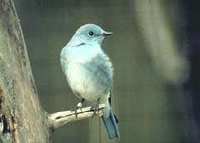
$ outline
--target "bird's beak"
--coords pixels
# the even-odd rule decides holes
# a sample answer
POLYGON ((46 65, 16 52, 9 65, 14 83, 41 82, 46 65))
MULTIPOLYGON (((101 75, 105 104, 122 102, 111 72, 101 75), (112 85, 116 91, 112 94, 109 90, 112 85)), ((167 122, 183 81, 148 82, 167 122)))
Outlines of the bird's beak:
POLYGON ((113 34, 112 32, 104 31, 103 32, 103 36, 105 37, 109 36, 113 34))

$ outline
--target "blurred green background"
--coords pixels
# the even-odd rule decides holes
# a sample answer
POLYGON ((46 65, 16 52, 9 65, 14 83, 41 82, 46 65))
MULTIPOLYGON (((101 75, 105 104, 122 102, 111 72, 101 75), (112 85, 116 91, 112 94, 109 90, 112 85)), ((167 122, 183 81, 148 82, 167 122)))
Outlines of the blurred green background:
MULTIPOLYGON (((121 136, 120 140, 115 140, 110 142, 131 143, 183 143, 185 140, 186 120, 184 106, 185 102, 182 96, 183 91, 181 85, 188 75, 188 64, 184 54, 185 49, 184 34, 182 27, 184 27, 184 20, 183 9, 180 0, 79 0, 15 0, 15 4, 20 18, 25 39, 27 45, 33 72, 37 86, 41 103, 44 109, 50 113, 58 111, 71 109, 77 104, 78 100, 72 93, 68 86, 59 62, 59 56, 61 50, 79 26, 88 23, 93 23, 101 25, 106 30, 114 31, 114 35, 105 41, 104 45, 104 49, 111 59, 115 69, 114 77, 113 104, 114 110, 119 118, 119 125, 121 136)), ((109 142, 99 119, 97 117, 77 122, 56 130, 53 134, 52 141, 58 143, 74 142, 83 143, 105 143, 109 142)))

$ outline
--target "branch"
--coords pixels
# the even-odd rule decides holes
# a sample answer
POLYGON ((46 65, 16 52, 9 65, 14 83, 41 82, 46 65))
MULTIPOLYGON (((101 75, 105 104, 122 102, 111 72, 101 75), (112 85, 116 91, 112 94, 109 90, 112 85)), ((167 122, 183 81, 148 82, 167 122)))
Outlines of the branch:
POLYGON ((88 107, 82 108, 77 110, 77 112, 73 111, 66 111, 58 112, 48 115, 48 118, 49 128, 54 129, 64 126, 65 124, 80 120, 81 120, 91 117, 95 115, 102 116, 103 112, 103 110, 105 106, 104 104, 100 104, 98 109, 97 111, 99 112, 95 113, 94 108, 90 107, 88 107))

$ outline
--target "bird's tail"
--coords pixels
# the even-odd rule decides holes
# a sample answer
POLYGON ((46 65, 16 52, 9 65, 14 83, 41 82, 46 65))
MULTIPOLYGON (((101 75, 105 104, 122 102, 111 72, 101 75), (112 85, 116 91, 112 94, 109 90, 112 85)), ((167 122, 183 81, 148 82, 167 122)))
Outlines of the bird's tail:
POLYGON ((108 112, 102 116, 102 119, 108 135, 109 139, 119 138, 120 136, 118 126, 118 120, 117 118, 112 111, 110 107, 108 111, 108 112))

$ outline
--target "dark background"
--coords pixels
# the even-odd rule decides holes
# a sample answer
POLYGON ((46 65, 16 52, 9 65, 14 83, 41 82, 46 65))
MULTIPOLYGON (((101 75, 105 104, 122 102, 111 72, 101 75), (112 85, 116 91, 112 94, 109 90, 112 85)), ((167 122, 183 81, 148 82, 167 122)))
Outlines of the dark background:
MULTIPOLYGON (((114 109, 120 120, 120 127, 121 139, 111 142, 131 143, 129 142, 144 143, 196 143, 200 142, 200 98, 199 94, 200 84, 200 48, 200 31, 199 26, 200 2, 192 0, 100 0, 15 0, 29 54, 33 72, 37 86, 41 103, 44 109, 50 113, 58 111, 71 109, 77 104, 78 100, 72 93, 69 88, 66 81, 59 62, 59 56, 61 50, 79 26, 88 23, 93 23, 101 25, 106 30, 114 31, 114 35, 105 41, 104 45, 104 49, 111 59, 115 68, 114 85, 114 109)), ((72 142, 87 143, 100 143, 109 142, 99 119, 93 118, 67 125, 64 127, 56 130, 52 138, 53 142, 60 143, 72 142)))

